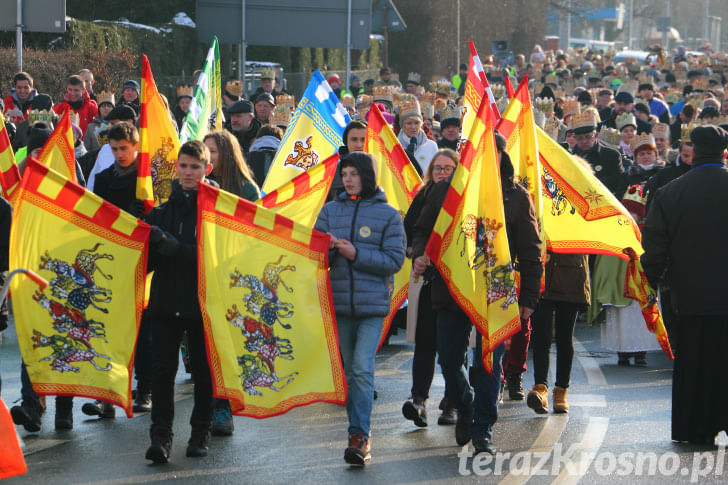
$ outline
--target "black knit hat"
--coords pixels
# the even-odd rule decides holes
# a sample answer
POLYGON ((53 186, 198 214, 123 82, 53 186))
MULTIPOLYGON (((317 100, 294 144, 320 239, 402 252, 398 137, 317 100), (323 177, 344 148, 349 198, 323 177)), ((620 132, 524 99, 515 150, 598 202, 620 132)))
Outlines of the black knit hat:
POLYGON ((129 121, 134 122, 136 119, 136 113, 134 109, 130 106, 125 104, 120 104, 120 105, 111 110, 104 120, 108 121, 115 120, 125 121, 129 121))
POLYGON ((27 154, 30 155, 32 151, 43 146, 52 134, 52 130, 48 126, 43 123, 36 123, 31 130, 29 137, 27 148, 27 154))

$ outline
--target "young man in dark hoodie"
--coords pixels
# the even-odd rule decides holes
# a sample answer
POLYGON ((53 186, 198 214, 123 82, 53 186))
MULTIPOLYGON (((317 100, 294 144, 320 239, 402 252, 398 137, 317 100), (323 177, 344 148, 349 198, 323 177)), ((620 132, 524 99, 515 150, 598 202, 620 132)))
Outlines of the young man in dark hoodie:
MULTIPOLYGON (((494 350, 492 376, 484 369, 480 357, 480 339, 476 339, 477 345, 469 376, 465 369, 466 356, 472 324, 467 315, 452 298, 444 280, 434 268, 428 269, 431 264, 424 255, 426 246, 449 189, 450 179, 437 183, 432 187, 414 227, 412 244, 413 274, 420 276, 426 270, 434 272, 431 285, 433 309, 437 310, 437 350, 449 398, 458 409, 455 433, 457 445, 464 446, 472 439, 476 454, 481 452, 494 453, 492 445, 492 428, 497 419, 497 410, 501 385, 503 345, 494 350)), ((540 278, 543 270, 541 260, 541 245, 535 213, 530 196, 524 188, 513 181, 514 170, 506 150, 506 139, 496 132, 496 142, 500 163, 501 185, 510 255, 521 275, 521 282, 518 303, 522 326, 528 329, 530 316, 537 305, 540 291, 540 278)))
POLYGON ((173 182, 169 200, 149 212, 144 220, 151 225, 148 271, 154 271, 148 311, 152 326, 152 340, 155 356, 152 384, 153 403, 152 407, 151 444, 146 453, 146 458, 156 463, 167 463, 171 451, 174 410, 174 383, 177 372, 181 340, 185 331, 188 336, 190 358, 194 383, 194 405, 190 421, 192 429, 186 452, 187 457, 201 457, 207 455, 212 413, 212 386, 206 351, 204 332, 198 294, 196 223, 197 219, 197 185, 199 181, 206 181, 205 176, 211 171, 210 154, 206 144, 193 139, 182 145, 179 152, 177 166, 178 179, 173 182))

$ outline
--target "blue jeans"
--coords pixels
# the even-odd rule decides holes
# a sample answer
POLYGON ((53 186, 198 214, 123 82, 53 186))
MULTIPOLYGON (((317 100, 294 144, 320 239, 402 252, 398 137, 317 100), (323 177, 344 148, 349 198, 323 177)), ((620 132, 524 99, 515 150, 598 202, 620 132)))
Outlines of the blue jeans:
POLYGON ((446 385, 448 399, 457 407, 459 413, 466 413, 472 411, 473 401, 473 391, 470 385, 466 368, 467 350, 472 324, 466 314, 461 311, 453 311, 445 309, 438 309, 436 317, 436 334, 438 359, 446 385))
POLYGON ((489 374, 483 367, 481 353, 481 339, 478 335, 471 376, 475 392, 474 407, 474 421, 472 429, 472 439, 485 438, 492 440, 492 426, 497 421, 499 397, 502 377, 502 361, 506 344, 502 344, 493 351, 493 375, 489 374))
POLYGON ((345 372, 348 391, 348 397, 346 406, 349 422, 348 435, 363 433, 367 438, 370 434, 370 426, 374 395, 374 377, 375 357, 383 325, 383 317, 355 318, 337 315, 338 335, 339 345, 345 372))

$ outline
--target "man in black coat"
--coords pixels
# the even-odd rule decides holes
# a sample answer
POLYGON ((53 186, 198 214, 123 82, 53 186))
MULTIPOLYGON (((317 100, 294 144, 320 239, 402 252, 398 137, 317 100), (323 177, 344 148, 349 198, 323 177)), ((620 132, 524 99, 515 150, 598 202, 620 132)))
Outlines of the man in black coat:
POLYGON ((626 92, 620 92, 614 97, 615 105, 609 117, 602 121, 600 128, 604 126, 615 129, 617 128, 616 123, 616 117, 624 113, 630 113, 634 114, 637 122, 637 134, 644 133, 651 133, 651 126, 649 123, 639 119, 634 112, 634 97, 630 94, 626 92))
POLYGON ((259 120, 254 117, 254 108, 252 102, 245 100, 238 101, 228 108, 228 113, 230 117, 230 126, 229 130, 238 140, 244 155, 247 157, 250 147, 260 128, 262 126, 259 120))
POLYGON ((619 190, 620 176, 624 171, 621 156, 618 151, 608 147, 598 141, 596 129, 596 120, 587 113, 572 116, 569 128, 575 133, 576 143, 573 148, 573 153, 587 161, 592 168, 596 177, 613 193, 619 198, 623 194, 616 194, 619 190))
POLYGON ((715 436, 722 430, 728 430, 728 422, 725 411, 728 406, 728 377, 725 372, 728 361, 728 301, 725 297, 724 283, 728 268, 728 257, 724 244, 728 236, 728 212, 722 209, 728 206, 728 169, 723 163, 728 140, 728 132, 716 126, 700 126, 691 133, 695 154, 691 170, 657 191, 643 227, 643 244, 645 251, 641 258, 645 273, 653 288, 665 280, 672 288, 672 304, 679 318, 674 338, 676 344, 673 380, 672 440, 714 446, 715 436))

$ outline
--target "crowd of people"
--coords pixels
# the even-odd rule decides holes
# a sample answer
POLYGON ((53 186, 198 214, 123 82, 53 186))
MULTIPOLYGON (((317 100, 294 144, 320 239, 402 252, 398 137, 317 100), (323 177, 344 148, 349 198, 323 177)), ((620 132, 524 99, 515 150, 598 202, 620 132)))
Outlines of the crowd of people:
MULTIPOLYGON (((539 413, 566 413, 573 356, 572 334, 578 317, 602 325, 602 346, 617 353, 617 364, 647 366, 646 352, 660 347, 646 327, 638 304, 624 295, 626 262, 614 257, 544 252, 532 199, 515 178, 505 138, 496 134, 508 243, 520 277, 518 305, 522 329, 495 351, 492 374, 481 365, 479 338, 472 358, 468 356, 473 325, 424 251, 460 160, 464 90, 469 72, 465 64, 451 80, 439 77, 425 84, 418 73, 410 72, 403 83, 385 66, 376 81, 353 74, 344 87, 339 76, 331 73, 327 80, 353 119, 344 132, 337 177, 314 228, 330 235, 330 273, 340 348, 348 389, 349 437, 344 456, 347 463, 361 467, 371 459, 371 419, 374 397, 374 360, 384 320, 389 311, 393 276, 405 264, 422 283, 415 307, 416 324, 411 393, 402 406, 403 417, 420 427, 428 426, 427 405, 437 357, 446 383, 437 424, 454 425, 457 444, 472 442, 476 452, 494 453, 492 432, 504 394, 539 413), (403 220, 377 185, 374 159, 363 151, 370 107, 376 104, 424 181, 403 220), (534 385, 526 395, 522 381, 530 344, 533 353, 534 385), (549 351, 555 334, 557 353, 555 379, 549 406, 549 351)), ((726 203, 724 154, 728 143, 728 54, 657 49, 644 62, 628 58, 616 62, 617 53, 581 49, 551 52, 536 46, 530 56, 516 54, 513 65, 501 65, 490 55, 482 60, 500 111, 509 104, 504 81, 517 85, 527 78, 536 123, 595 175, 643 227, 644 267, 651 284, 660 290, 661 307, 676 350, 672 439, 711 444, 719 430, 728 429, 722 412, 726 397, 711 398, 711 390, 724 388, 720 365, 726 340, 726 304, 718 288, 728 260, 720 255, 726 216, 708 209, 726 203)), ((197 291, 195 224, 197 181, 205 180, 250 201, 256 200, 295 109, 295 97, 282 91, 271 69, 262 72, 260 89, 246 96, 239 81, 231 80, 222 87, 226 128, 181 146, 171 198, 145 216, 143 203, 136 199, 140 83, 129 79, 118 92, 94 92, 93 72, 83 70, 69 77, 63 100, 54 105, 51 96, 38 92, 30 73, 17 73, 2 109, 20 168, 28 155, 36 158, 61 114, 71 110, 79 181, 104 199, 151 224, 149 269, 155 271, 149 307, 144 313, 136 348, 134 412, 152 412, 151 443, 145 458, 157 463, 167 462, 172 445, 173 389, 181 345, 195 388, 187 457, 206 456, 210 434, 229 435, 235 431, 228 401, 213 398, 197 291)), ((30 432, 39 432, 45 404, 34 392, 23 364, 22 403, 11 410, 14 421, 30 432)), ((169 110, 170 122, 179 128, 189 108, 193 90, 182 86, 169 110)), ((57 430, 73 427, 72 397, 57 397, 55 423, 57 430)), ((82 412, 101 418, 113 418, 113 405, 99 401, 84 403, 82 412)))

